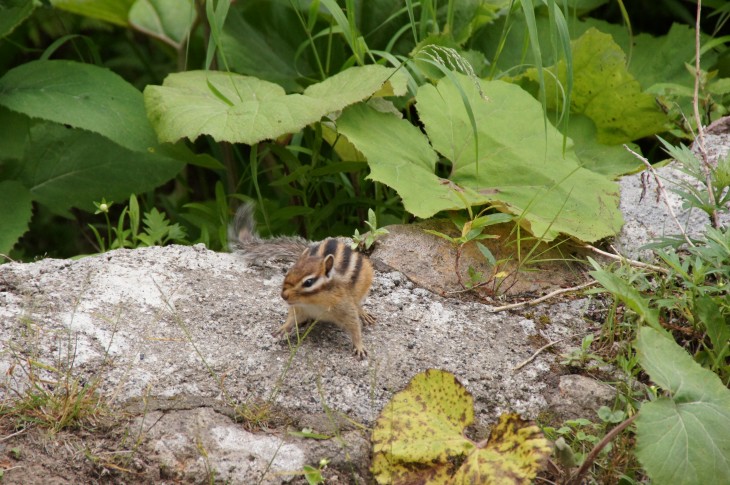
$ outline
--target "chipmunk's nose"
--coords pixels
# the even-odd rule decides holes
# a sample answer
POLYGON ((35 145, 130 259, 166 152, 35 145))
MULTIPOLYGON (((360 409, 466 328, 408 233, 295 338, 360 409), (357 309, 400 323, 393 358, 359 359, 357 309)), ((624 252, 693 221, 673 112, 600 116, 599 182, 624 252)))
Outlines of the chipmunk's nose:
POLYGON ((288 288, 284 288, 283 290, 282 288, 281 297, 286 301, 288 301, 290 295, 290 291, 288 288))

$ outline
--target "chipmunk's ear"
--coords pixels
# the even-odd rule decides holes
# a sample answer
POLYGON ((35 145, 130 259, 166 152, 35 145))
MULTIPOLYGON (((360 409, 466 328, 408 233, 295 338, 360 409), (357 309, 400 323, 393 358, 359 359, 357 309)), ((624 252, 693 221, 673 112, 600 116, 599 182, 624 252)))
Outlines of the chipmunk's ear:
POLYGON ((325 257, 323 262, 324 272, 325 276, 329 278, 331 275, 334 265, 334 254, 330 254, 325 257))

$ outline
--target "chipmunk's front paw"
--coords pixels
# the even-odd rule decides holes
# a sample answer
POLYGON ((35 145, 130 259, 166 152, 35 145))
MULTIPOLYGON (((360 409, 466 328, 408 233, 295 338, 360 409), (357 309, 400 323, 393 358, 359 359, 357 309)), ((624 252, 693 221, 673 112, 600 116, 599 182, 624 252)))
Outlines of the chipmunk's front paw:
POLYGON ((275 339, 286 339, 292 335, 292 331, 296 329, 296 332, 294 332, 294 339, 299 338, 298 335, 302 335, 313 322, 311 320, 307 320, 298 324, 289 325, 285 323, 275 331, 271 333, 275 339))
POLYGON ((375 325, 376 321, 376 320, 372 315, 365 311, 361 309, 359 313, 360 319, 364 325, 375 325))
POLYGON ((287 325, 282 325, 282 326, 273 332, 272 331, 272 335, 276 340, 280 340, 283 339, 289 335, 291 330, 291 329, 286 326, 287 325))
POLYGON ((361 347, 355 347, 354 349, 354 353, 356 357, 360 360, 366 359, 368 355, 367 351, 364 347, 360 346, 361 347))

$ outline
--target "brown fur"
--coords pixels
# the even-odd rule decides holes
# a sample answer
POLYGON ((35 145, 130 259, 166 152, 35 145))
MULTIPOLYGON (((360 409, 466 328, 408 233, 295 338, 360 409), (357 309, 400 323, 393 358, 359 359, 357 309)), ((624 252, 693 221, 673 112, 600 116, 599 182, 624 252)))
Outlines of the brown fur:
POLYGON ((317 252, 313 255, 311 250, 304 251, 285 277, 281 296, 290 306, 286 321, 278 331, 278 335, 286 335, 297 325, 310 320, 321 320, 336 324, 350 335, 356 355, 361 359, 368 354, 362 343, 362 324, 375 324, 374 318, 364 311, 361 306, 371 287, 373 276, 372 264, 365 255, 353 252, 350 257, 355 259, 342 274, 335 268, 342 268, 340 259, 346 252, 343 247, 345 243, 338 240, 335 253, 324 255, 323 247, 329 240, 325 240, 319 244, 317 252), (313 280, 315 282, 308 288, 305 283, 313 280), (360 265, 354 264, 359 260, 360 265))
POLYGON ((287 335, 298 325, 314 320, 328 321, 337 325, 350 335, 356 355, 361 359, 368 354, 362 343, 362 324, 372 325, 376 320, 360 306, 369 292, 373 278, 373 267, 367 256, 351 250, 347 242, 339 239, 327 239, 319 243, 313 243, 297 237, 279 237, 271 239, 261 239, 256 233, 252 204, 240 207, 228 232, 229 246, 232 252, 240 253, 247 262, 259 264, 265 261, 278 259, 295 262, 286 275, 282 288, 281 297, 290 305, 286 321, 274 334, 280 337, 287 335))

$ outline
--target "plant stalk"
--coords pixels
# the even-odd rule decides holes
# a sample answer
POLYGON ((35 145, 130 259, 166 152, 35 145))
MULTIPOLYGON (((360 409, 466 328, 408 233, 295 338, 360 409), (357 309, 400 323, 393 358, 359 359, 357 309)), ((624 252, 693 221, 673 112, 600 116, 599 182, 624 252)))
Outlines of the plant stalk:
POLYGON ((580 485, 582 482, 582 478, 594 462, 596 458, 603 448, 632 423, 638 415, 638 413, 630 417, 614 428, 600 441, 586 457, 583 463, 573 476, 567 481, 567 485, 580 485))
POLYGON ((701 33, 700 28, 701 0, 697 0, 695 32, 695 63, 693 105, 694 116, 697 127, 697 136, 696 141, 698 150, 700 154, 702 170, 705 176, 705 181, 708 194, 708 201, 712 207, 711 220, 712 227, 716 229, 720 227, 719 217, 717 209, 711 174, 711 168, 709 163, 704 140, 704 131, 701 118, 699 111, 699 89, 701 72, 700 69, 700 53, 701 33))

